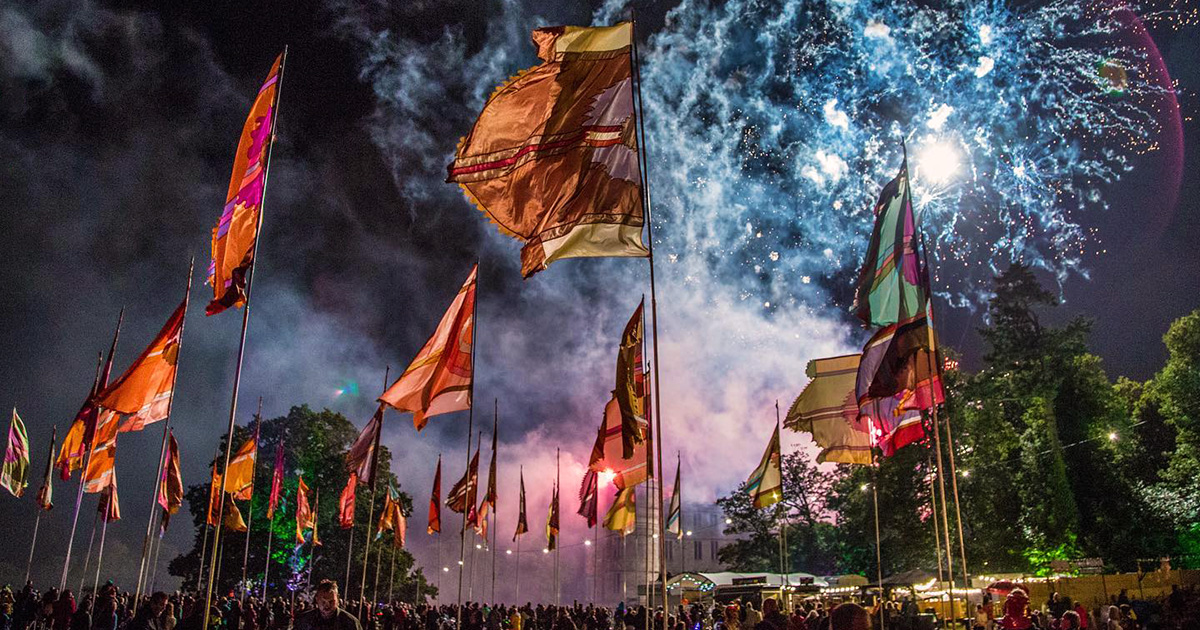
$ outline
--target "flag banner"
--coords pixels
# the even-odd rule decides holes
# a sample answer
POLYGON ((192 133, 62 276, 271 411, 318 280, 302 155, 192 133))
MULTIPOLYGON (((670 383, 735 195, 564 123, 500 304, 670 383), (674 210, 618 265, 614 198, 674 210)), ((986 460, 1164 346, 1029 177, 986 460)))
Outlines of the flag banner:
POLYGON ((779 502, 782 498, 781 453, 779 424, 775 428, 770 441, 759 465, 751 475, 745 485, 746 492, 751 495, 754 508, 764 508, 779 502))
POLYGON ((619 490, 642 483, 648 478, 650 472, 647 461, 647 449, 651 444, 648 421, 643 430, 648 438, 636 446, 631 458, 624 458, 624 444, 622 428, 622 418, 618 402, 614 396, 606 405, 603 420, 588 467, 598 473, 609 472, 614 474, 613 483, 619 490))
POLYGON ((615 26, 594 28, 567 26, 540 28, 531 33, 541 64, 520 73, 494 91, 469 134, 460 141, 454 161, 448 167, 448 181, 458 183, 468 198, 504 233, 522 241, 522 276, 528 277, 560 259, 579 257, 648 257, 641 235, 644 223, 631 68, 632 24, 622 23, 615 26))
POLYGON ((281 438, 280 442, 277 446, 274 466, 272 476, 272 484, 268 503, 267 520, 273 519, 275 510, 278 506, 282 491, 284 471, 284 446, 281 438))
POLYGON ((342 492, 339 498, 338 518, 340 527, 345 530, 353 527, 355 506, 357 479, 357 473, 351 472, 348 478, 347 483, 342 492))
POLYGON ((163 510, 160 531, 160 536, 166 532, 171 517, 178 512, 183 502, 184 492, 181 475, 180 453, 178 443, 171 432, 168 439, 168 451, 161 476, 158 492, 158 503, 163 510))
POLYGON ((303 534, 304 530, 309 529, 314 529, 315 525, 315 518, 313 510, 309 507, 308 496, 309 488, 304 482, 303 478, 301 475, 298 480, 296 506, 296 545, 302 545, 305 541, 303 534))
POLYGON ((635 503, 636 486, 630 486, 619 490, 612 505, 604 518, 603 527, 609 530, 618 532, 623 536, 634 532, 636 524, 636 507, 635 503))
POLYGON ((120 427, 121 432, 139 431, 149 424, 165 419, 169 410, 177 368, 180 340, 184 322, 186 298, 175 310, 161 330, 143 352, 118 379, 97 395, 97 403, 100 407, 125 415, 120 427))
POLYGON ((887 326, 877 331, 864 348, 856 379, 856 394, 859 410, 859 418, 869 423, 879 445, 885 456, 890 456, 899 448, 925 438, 920 412, 944 401, 944 394, 934 357, 929 350, 929 330, 926 318, 923 314, 899 324, 887 326))
MULTIPOLYGON (((85 439, 87 428, 84 418, 77 417, 71 424, 65 436, 54 465, 59 471, 60 479, 67 481, 74 470, 82 468, 84 459, 88 449, 85 439)), ((81 410, 79 414, 84 414, 86 410, 81 410)))
POLYGON ((497 441, 498 437, 496 429, 494 428, 492 439, 492 447, 491 458, 489 466, 489 481, 487 487, 486 493, 481 504, 488 505, 492 512, 495 510, 497 498, 497 441))
POLYGON ((375 484, 376 462, 376 453, 380 438, 384 411, 384 406, 380 405, 367 424, 351 446, 345 457, 347 470, 355 474, 356 479, 371 487, 375 484))
POLYGON ((218 472, 216 462, 213 463, 210 484, 210 494, 206 524, 211 527, 216 527, 218 524, 218 515, 223 494, 221 490, 222 486, 222 475, 218 472))
POLYGON ((627 324, 621 338, 616 365, 616 383, 614 395, 619 407, 621 418, 622 457, 626 459, 633 457, 635 447, 645 441, 647 424, 646 411, 646 391, 643 350, 644 332, 643 304, 640 304, 627 324))
POLYGON ((861 354, 809 360, 805 371, 810 380, 789 409, 784 420, 784 426, 795 431, 810 433, 815 443, 822 448, 817 458, 818 463, 831 462, 853 464, 870 464, 872 460, 871 450, 872 444, 869 424, 859 419, 859 408, 855 394, 856 383, 861 354))
POLYGON ((440 533, 440 504, 442 467, 441 464, 441 456, 439 456, 429 503, 427 534, 440 533))
POLYGON ((378 400, 402 412, 412 412, 414 425, 418 431, 424 428, 429 417, 471 408, 471 385, 473 377, 473 343, 477 266, 476 264, 447 310, 435 331, 402 374, 384 393, 378 400))
POLYGON ((231 496, 227 496, 224 511, 224 526, 227 531, 242 533, 248 532, 248 528, 237 505, 231 496))
POLYGON ((398 504, 397 505, 395 516, 396 525, 394 530, 393 543, 395 549, 404 549, 406 544, 407 520, 398 504))
POLYGON ((319 538, 318 531, 319 501, 319 486, 315 492, 314 500, 312 510, 311 524, 312 534, 311 540, 313 547, 324 545, 319 538))
POLYGON ((12 413, 6 451, 3 465, 0 469, 0 486, 5 488, 16 497, 21 497, 28 484, 27 476, 30 463, 30 449, 26 429, 15 408, 12 413))
POLYGON ((598 473, 590 468, 585 473, 581 485, 579 494, 580 504, 578 514, 586 519, 588 528, 592 528, 596 525, 598 518, 598 473))
POLYGON ((43 478, 43 482, 36 497, 37 502, 40 508, 46 511, 50 511, 53 506, 53 478, 54 462, 55 458, 54 454, 57 434, 57 426, 52 427, 52 436, 48 452, 48 457, 43 478))
POLYGON ((874 208, 875 223, 867 254, 857 283, 854 309, 857 316, 869 327, 885 326, 909 319, 924 311, 929 292, 929 281, 921 253, 920 238, 917 232, 912 204, 906 157, 898 176, 885 186, 874 208))
MULTIPOLYGON (((461 514, 468 510, 472 513, 476 512, 473 505, 476 499, 477 491, 479 450, 478 447, 463 477, 453 485, 447 497, 446 505, 453 512, 461 514)), ((468 523, 474 522, 468 518, 468 523)))
POLYGON ((680 466, 677 462, 677 468, 672 496, 669 506, 666 522, 666 532, 674 534, 678 540, 683 538, 683 532, 681 516, 681 491, 680 466))
POLYGON ((394 532, 399 520, 401 509, 399 490, 389 481, 383 509, 377 522, 375 537, 376 540, 382 537, 383 532, 388 531, 394 532))
POLYGON ((253 492, 253 480, 257 456, 258 430, 256 429, 255 434, 245 440, 231 460, 224 475, 224 492, 232 495, 235 500, 250 500, 253 492))
POLYGON ((282 53, 274 62, 250 110, 240 136, 225 204, 217 225, 212 232, 212 256, 208 271, 207 283, 213 287, 214 297, 206 308, 207 315, 215 315, 232 306, 242 306, 246 299, 246 278, 252 264, 266 180, 267 157, 273 137, 274 111, 283 57, 282 53))
POLYGON ((103 492, 114 482, 115 468, 116 437, 118 430, 118 415, 113 411, 106 409, 102 409, 99 414, 93 438, 94 444, 82 477, 85 493, 96 493, 103 492))
POLYGON ((107 522, 113 522, 121 519, 119 500, 115 478, 112 483, 106 488, 102 497, 98 504, 98 512, 103 520, 107 522))
POLYGON ((488 516, 490 512, 490 507, 485 498, 478 508, 474 522, 474 530, 477 535, 482 538, 485 544, 488 542, 488 516))
POLYGON ((523 469, 520 474, 519 507, 518 521, 516 527, 513 537, 513 541, 516 542, 518 537, 528 532, 525 488, 523 480, 523 469))
POLYGON ((547 547, 551 552, 557 548, 560 529, 559 508, 559 492, 556 484, 553 490, 548 512, 546 529, 547 547))

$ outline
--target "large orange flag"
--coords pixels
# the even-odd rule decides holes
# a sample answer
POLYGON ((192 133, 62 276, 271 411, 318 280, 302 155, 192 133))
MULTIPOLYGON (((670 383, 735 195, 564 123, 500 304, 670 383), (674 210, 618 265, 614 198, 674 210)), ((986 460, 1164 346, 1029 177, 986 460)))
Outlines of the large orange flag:
POLYGON ((218 314, 231 306, 243 306, 246 298, 246 277, 252 264, 262 203, 265 190, 267 160, 272 139, 276 101, 283 62, 282 53, 274 62, 252 106, 241 134, 223 212, 212 234, 212 253, 207 282, 213 287, 214 297, 205 310, 208 315, 218 314))
POLYGON ((206 522, 208 526, 215 527, 218 523, 218 513, 220 509, 220 502, 223 495, 221 491, 222 483, 222 475, 218 472, 216 463, 214 462, 211 475, 209 506, 206 522))
POLYGON ((626 22, 612 27, 592 28, 564 26, 535 29, 531 36, 543 63, 521 73, 494 91, 470 133, 461 140, 454 160, 448 167, 448 181, 458 183, 465 193, 503 232, 525 242, 521 252, 522 273, 526 278, 558 259, 577 257, 641 257, 649 255, 642 241, 643 215, 631 69, 632 25, 626 22))
POLYGON ((186 297, 150 344, 143 352, 117 380, 98 394, 97 403, 100 407, 127 415, 120 425, 120 432, 140 430, 149 424, 165 419, 169 411, 174 386, 187 301, 186 297))
POLYGON ((256 427, 255 434, 245 441, 231 460, 224 476, 224 492, 232 494, 234 499, 243 500, 250 500, 253 492, 253 482, 259 436, 259 428, 256 427))
POLYGON ((378 399, 400 411, 412 412, 414 425, 420 431, 427 423, 428 417, 471 408, 471 385, 473 376, 472 353, 477 269, 476 265, 450 305, 434 333, 400 377, 378 399))

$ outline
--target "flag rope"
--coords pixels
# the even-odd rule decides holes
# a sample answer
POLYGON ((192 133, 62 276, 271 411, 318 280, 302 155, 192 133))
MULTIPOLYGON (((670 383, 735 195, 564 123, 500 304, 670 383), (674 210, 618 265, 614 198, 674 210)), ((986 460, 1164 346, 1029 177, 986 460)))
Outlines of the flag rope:
MULTIPOLYGON (((254 243, 251 250, 251 263, 246 275, 246 292, 240 336, 227 429, 224 459, 223 475, 227 473, 227 469, 230 462, 233 431, 235 425, 240 382, 244 359, 250 313, 253 281, 259 260, 257 252, 262 238, 262 229, 265 212, 265 197, 271 158, 278 131, 277 127, 278 113, 288 50, 286 45, 280 58, 276 81, 276 90, 272 107, 271 138, 264 161, 263 170, 262 196, 259 207, 254 243)), ((212 604, 212 591, 217 551, 221 537, 221 520, 223 516, 224 501, 219 501, 217 525, 214 532, 213 556, 210 560, 210 573, 206 588, 204 606, 203 628, 209 627, 212 604)))

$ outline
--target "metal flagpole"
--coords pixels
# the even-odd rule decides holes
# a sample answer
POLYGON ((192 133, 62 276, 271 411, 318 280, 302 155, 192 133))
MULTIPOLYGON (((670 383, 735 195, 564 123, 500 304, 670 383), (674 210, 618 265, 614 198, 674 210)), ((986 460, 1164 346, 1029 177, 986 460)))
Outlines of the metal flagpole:
POLYGON ((935 547, 937 559, 937 570, 939 583, 944 581, 943 563, 941 541, 940 529, 938 525, 936 516, 937 508, 937 499, 936 486, 933 475, 935 475, 932 460, 932 456, 927 453, 927 467, 932 475, 929 477, 930 497, 930 520, 933 525, 934 531, 935 547))
POLYGON ((159 557, 162 545, 162 539, 160 535, 157 540, 157 543, 154 547, 155 551, 154 553, 153 568, 151 571, 151 575, 149 591, 153 592, 156 585, 156 579, 159 557))
MULTIPOLYGON (((933 407, 934 445, 936 451, 937 473, 937 479, 940 491, 940 509, 942 520, 941 524, 946 554, 947 575, 949 587, 950 621, 952 626, 955 622, 956 614, 954 587, 954 576, 952 556, 952 546, 950 541, 949 524, 947 513, 945 481, 944 476, 944 468, 942 458, 942 447, 936 403, 933 407)), ((929 333, 932 335, 932 328, 929 333)))
POLYGON ((263 580, 262 584, 261 595, 264 600, 267 598, 268 588, 268 578, 271 561, 271 545, 273 538, 273 526, 275 521, 273 516, 268 523, 268 532, 266 552, 266 557, 263 580))
POLYGON ((317 525, 319 516, 318 512, 319 508, 319 486, 315 491, 314 497, 313 516, 313 528, 314 532, 310 541, 310 556, 306 581, 306 591, 311 591, 311 585, 312 575, 315 570, 315 552, 317 540, 317 533, 318 529, 317 525))
POLYGON ((241 584, 242 600, 243 602, 250 591, 246 583, 247 577, 248 551, 252 529, 254 478, 254 473, 257 467, 257 458, 259 447, 259 439, 261 435, 261 421, 262 397, 259 396, 255 419, 257 423, 255 433, 255 458, 251 473, 250 498, 247 506, 246 531, 244 541, 244 547, 241 584))
MULTIPOLYGON (((353 524, 349 529, 349 533, 346 564, 345 575, 345 589, 348 598, 350 590, 350 578, 353 553, 354 529, 353 524)), ((367 536, 369 537, 370 522, 367 522, 367 536)), ((354 492, 357 493, 357 487, 354 492)))
MULTIPOLYGON (((208 556, 208 537, 210 525, 208 523, 208 518, 206 514, 204 529, 204 542, 201 555, 199 559, 200 563, 196 583, 196 590, 198 594, 202 583, 206 582, 204 575, 205 561, 208 556)), ((214 452, 213 462, 212 465, 215 473, 216 460, 220 457, 220 446, 218 445, 214 452)), ((216 480, 210 475, 210 499, 208 509, 211 513, 211 499, 213 491, 213 482, 216 480)))
MULTIPOLYGON (((496 573, 496 559, 498 547, 496 543, 496 531, 498 528, 498 509, 495 503, 497 497, 490 495, 490 487, 499 484, 491 478, 495 471, 489 471, 489 501, 491 505, 491 513, 493 524, 491 528, 492 532, 492 567, 491 602, 494 607, 496 604, 495 589, 496 573)), ((498 446, 498 398, 494 398, 493 456, 493 460, 498 460, 496 453, 498 446)))
MULTIPOLYGON (((473 303, 471 349, 471 380, 468 393, 471 404, 468 410, 468 440, 466 456, 466 472, 467 488, 470 488, 470 463, 471 457, 470 446, 473 427, 474 391, 476 364, 476 352, 477 338, 476 334, 478 317, 478 287, 479 283, 478 274, 478 260, 476 266, 476 298, 473 303)), ((464 566, 466 546, 465 542, 466 522, 467 512, 471 506, 465 506, 462 515, 460 534, 460 550, 456 613, 456 628, 462 628, 462 578, 464 566)))
MULTIPOLYGON (((555 546, 554 570, 555 592, 555 606, 561 606, 561 586, 559 569, 560 563, 561 537, 561 533, 556 533, 555 546)), ((561 522, 560 505, 561 476, 560 459, 560 449, 556 448, 556 471, 555 494, 555 502, 554 509, 556 518, 561 522)))
POLYGON ((374 578, 372 600, 373 605, 378 605, 378 586, 382 553, 384 546, 382 543, 377 551, 376 564, 376 570, 374 578))
MULTIPOLYGON (((517 557, 516 562, 516 578, 514 604, 519 606, 520 592, 520 572, 521 550, 521 536, 517 534, 516 539, 517 548, 516 553, 517 557)), ((523 479, 523 465, 520 471, 523 479)))
POLYGON ((88 568, 90 564, 90 559, 96 532, 97 526, 99 519, 99 512, 97 512, 94 519, 88 546, 87 552, 85 556, 85 563, 81 575, 80 585, 77 592, 82 594, 88 572, 88 568))
MULTIPOLYGON (((369 483, 371 490, 368 517, 366 523, 365 532, 363 568, 360 585, 359 600, 365 599, 365 588, 368 570, 371 538, 370 532, 374 519, 374 505, 376 498, 378 479, 378 467, 380 443, 382 428, 383 410, 380 410, 380 425, 376 434, 372 451, 372 458, 369 483)), ((386 392, 390 375, 390 364, 385 369, 385 375, 383 391, 386 392)), ((349 585, 347 585, 347 596, 349 592, 349 585)))
POLYGON ((884 608, 883 604, 884 594, 882 582, 881 538, 878 499, 878 485, 879 473, 878 468, 874 459, 874 452, 872 449, 871 454, 871 465, 874 476, 872 488, 874 511, 874 519, 876 546, 877 572, 877 585, 879 593, 879 599, 878 604, 880 619, 880 628, 884 628, 884 608))
MULTIPOLYGON (((389 603, 393 602, 395 566, 395 548, 393 545, 390 555, 390 568, 388 586, 388 597, 387 599, 389 603)), ((418 601, 419 599, 420 583, 418 580, 418 601)))
MULTIPOLYGON (((84 461, 80 470, 80 476, 74 508, 72 522, 60 585, 60 592, 66 589, 68 574, 72 552, 73 542, 85 486, 84 478, 90 462, 91 452, 90 444, 85 443, 84 461)), ((116 328, 108 356, 110 364, 115 352, 123 319, 124 306, 120 311, 116 328)), ((100 389, 101 367, 100 361, 98 361, 97 370, 89 400, 97 395, 100 389)))
POLYGON ((180 331, 176 348, 176 368, 172 377, 171 390, 171 396, 168 400, 163 434, 160 446, 160 454, 158 462, 155 489, 152 493, 147 526, 143 542, 134 601, 140 601, 143 586, 146 578, 148 555, 152 541, 153 526, 157 515, 158 499, 161 491, 164 462, 166 456, 168 436, 178 374, 178 362, 182 347, 182 341, 186 322, 187 310, 190 300, 190 292, 194 267, 194 255, 190 261, 185 288, 184 311, 180 326, 180 331))
MULTIPOLYGON (((661 388, 659 369, 659 336, 657 322, 657 298, 655 278, 654 247, 654 232, 651 211, 652 207, 646 156, 646 136, 644 126, 644 110, 641 89, 640 68, 636 32, 636 17, 632 22, 632 58, 637 100, 637 121, 640 138, 639 147, 640 156, 639 169, 643 187, 643 197, 644 213, 648 236, 648 257, 650 274, 651 318, 653 331, 654 413, 655 431, 657 435, 655 453, 658 470, 662 468, 662 437, 661 388)), ((659 571, 661 581, 662 597, 665 606, 667 592, 667 576, 665 568, 665 537, 659 530, 658 543, 659 571)), ((657 509, 660 514, 663 507, 663 492, 661 482, 657 487, 657 509)), ((668 622, 668 614, 663 614, 663 630, 667 630, 668 622)))
MULTIPOLYGON (((243 308, 243 315, 227 429, 224 459, 223 474, 227 473, 227 469, 231 458, 231 444, 236 415, 242 367, 243 367, 248 325, 251 309, 251 296, 253 281, 258 261, 257 250, 262 238, 262 229, 265 210, 265 191, 269 174, 269 167, 277 130, 278 113, 288 50, 286 45, 281 56, 276 81, 276 91, 272 111, 271 141, 268 145, 263 167, 262 199, 260 202, 254 243, 251 250, 251 263, 246 275, 246 293, 243 308)), ((220 525, 223 517, 224 499, 218 506, 218 524, 214 532, 213 556, 210 560, 210 573, 205 595, 203 628, 209 627, 212 598, 212 586, 217 550, 219 546, 221 530, 220 525)))
POLYGON ((33 529, 33 534, 25 578, 25 583, 29 584, 32 565, 32 561, 34 556, 34 550, 36 549, 37 539, 42 509, 39 505, 36 509, 37 513, 35 519, 35 526, 33 529))
MULTIPOLYGON (((597 513, 597 517, 594 522, 593 527, 593 577, 591 597, 591 601, 594 605, 596 601, 596 596, 597 584, 599 580, 598 565, 598 559, 600 552, 598 540, 599 519, 597 513)), ((596 499, 596 511, 599 512, 599 485, 597 479, 596 499)))
POLYGON ((97 560, 96 570, 92 594, 92 600, 95 601, 98 588, 98 583, 101 570, 102 560, 105 542, 108 519, 108 513, 111 507, 111 500, 112 496, 111 485, 105 499, 105 505, 103 517, 103 524, 101 528, 101 537, 97 560))

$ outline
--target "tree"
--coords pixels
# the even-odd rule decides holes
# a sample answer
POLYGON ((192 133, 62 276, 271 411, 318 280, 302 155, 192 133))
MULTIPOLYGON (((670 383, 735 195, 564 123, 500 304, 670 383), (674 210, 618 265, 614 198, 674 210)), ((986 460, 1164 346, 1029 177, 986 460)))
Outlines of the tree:
MULTIPOLYGON (((292 408, 286 416, 263 421, 256 465, 254 494, 250 502, 238 506, 251 527, 247 577, 260 584, 267 560, 265 556, 268 532, 272 537, 269 582, 270 593, 278 593, 297 584, 295 576, 308 570, 312 558, 313 583, 325 578, 344 583, 349 535, 337 525, 337 501, 348 477, 343 456, 359 432, 343 415, 326 410, 315 412, 305 405, 292 408), (295 545, 295 500, 298 478, 301 473, 314 496, 319 492, 321 500, 316 523, 323 543, 310 557, 311 544, 295 545), (282 440, 284 447, 284 480, 281 503, 270 523, 265 519, 276 448, 282 440)), ((185 587, 197 587, 201 548, 204 543, 210 481, 188 487, 187 496, 196 533, 193 549, 169 562, 170 573, 183 578, 185 587)), ((371 490, 361 483, 356 490, 353 560, 350 585, 342 585, 344 594, 358 598, 365 536, 374 534, 374 523, 367 524, 371 490)), ((230 592, 241 579, 241 555, 247 534, 222 532, 224 556, 213 592, 230 592)), ((419 583, 420 592, 436 597, 436 587, 429 585, 420 569, 412 573, 413 557, 405 550, 396 550, 396 593, 416 595, 419 583)), ((387 480, 396 481, 390 470, 390 453, 381 445, 374 515, 377 520, 384 506, 387 480)), ((253 426, 236 426, 233 441, 235 448, 252 435, 253 426)), ((401 508, 406 517, 412 514, 411 497, 401 492, 401 508)), ((380 544, 386 544, 387 538, 372 542, 371 563, 372 570, 380 544)), ((386 593, 387 567, 381 572, 382 592, 386 593)), ((373 569, 366 582, 368 593, 373 589, 373 569)), ((207 556, 204 561, 205 579, 209 569, 207 556)), ((388 563, 390 555, 385 550, 382 562, 388 563)), ((224 439, 218 453, 224 453, 224 439)))

